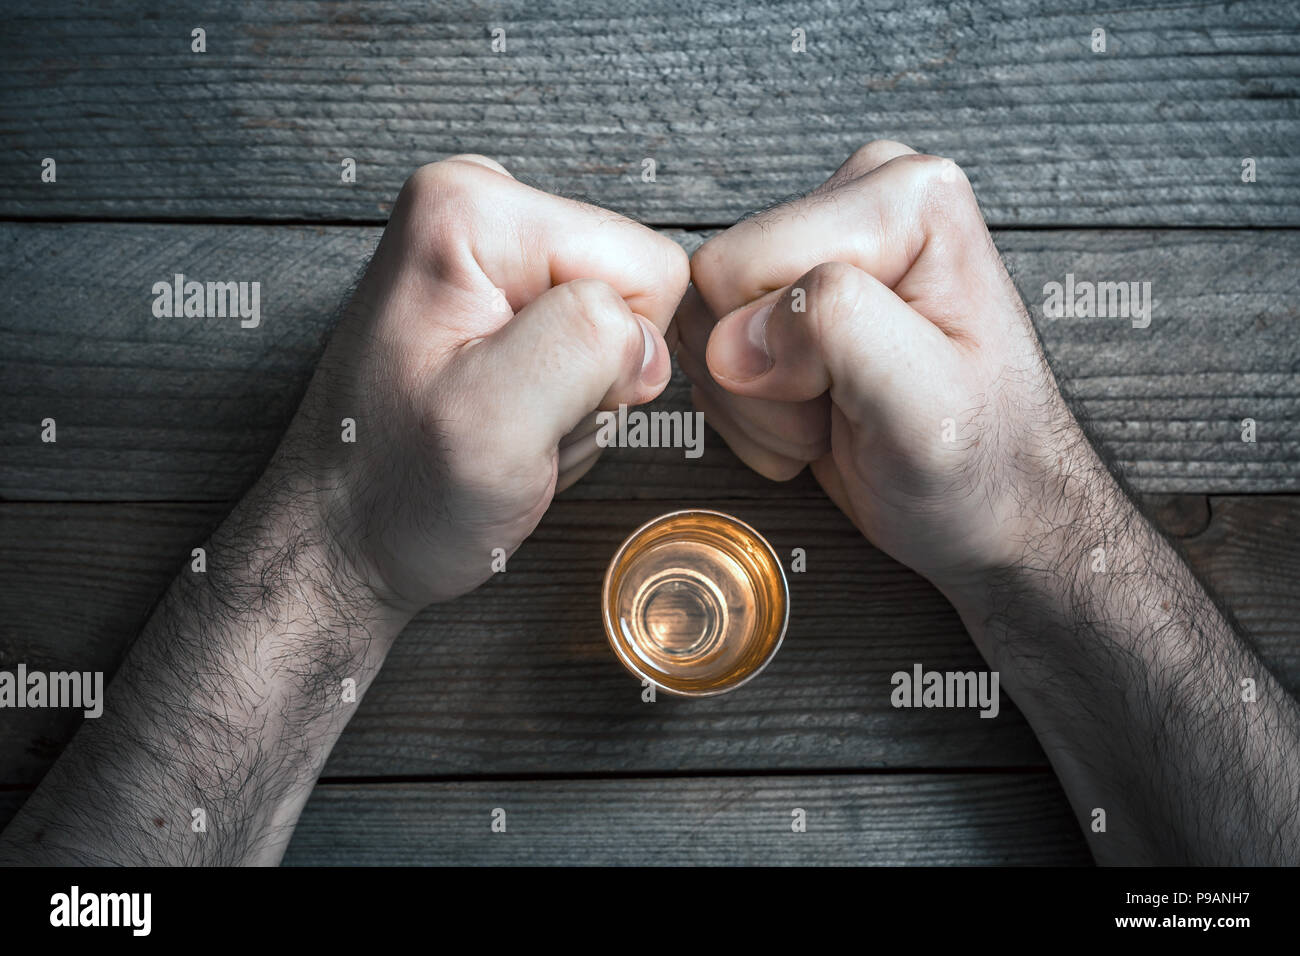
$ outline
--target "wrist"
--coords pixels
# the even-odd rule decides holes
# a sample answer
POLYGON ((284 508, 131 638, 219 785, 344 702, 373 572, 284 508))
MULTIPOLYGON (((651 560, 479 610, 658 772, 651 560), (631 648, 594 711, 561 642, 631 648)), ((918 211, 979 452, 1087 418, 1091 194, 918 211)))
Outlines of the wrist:
POLYGON ((936 582, 978 641, 992 619, 1004 613, 1009 602, 1030 603, 1044 613, 1076 613, 1101 596, 1097 575, 1125 573, 1137 569, 1131 565, 1140 548, 1135 546, 1135 534, 1145 538, 1155 532, 1081 433, 1071 449, 1054 456, 1052 467, 1025 485, 1014 497, 1013 518, 1001 523, 999 559, 961 577, 936 582))
POLYGON ((333 529, 315 491, 308 482, 285 475, 283 469, 268 469, 211 536, 210 584, 232 594, 231 605, 254 614, 272 613, 285 640, 319 641, 341 634, 386 648, 418 610, 401 606, 375 587, 333 529))

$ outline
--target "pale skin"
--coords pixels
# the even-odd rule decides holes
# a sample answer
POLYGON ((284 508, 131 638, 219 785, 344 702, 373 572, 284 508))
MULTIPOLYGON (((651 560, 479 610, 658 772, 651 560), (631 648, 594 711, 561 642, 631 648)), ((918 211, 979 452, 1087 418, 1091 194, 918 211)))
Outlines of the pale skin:
POLYGON ((738 456, 765 477, 784 481, 806 468, 869 541, 929 579, 953 603, 980 651, 1037 733, 1100 863, 1300 863, 1300 710, 1167 543, 1139 513, 1088 442, 1062 396, 959 168, 884 140, 865 146, 808 196, 745 220, 704 244, 690 262, 675 244, 620 216, 526 188, 486 157, 459 157, 419 170, 403 191, 383 240, 337 328, 299 411, 265 474, 208 542, 209 572, 176 579, 114 678, 103 717, 87 722, 0 839, 0 863, 276 864, 331 748, 356 707, 337 692, 349 676, 362 696, 398 634, 419 608, 469 592, 489 576, 491 549, 514 550, 533 531, 554 496, 596 462, 593 411, 649 401, 668 383, 672 339, 699 406, 738 456), (358 442, 339 442, 341 418, 356 419, 358 442), (205 809, 205 839, 190 832, 192 808, 205 809), (1104 549, 1107 571, 1091 571, 1095 549, 1104 549), (1254 680, 1254 701, 1243 701, 1242 678, 1254 680), (1095 809, 1106 811, 1106 831, 1094 831, 1095 809))

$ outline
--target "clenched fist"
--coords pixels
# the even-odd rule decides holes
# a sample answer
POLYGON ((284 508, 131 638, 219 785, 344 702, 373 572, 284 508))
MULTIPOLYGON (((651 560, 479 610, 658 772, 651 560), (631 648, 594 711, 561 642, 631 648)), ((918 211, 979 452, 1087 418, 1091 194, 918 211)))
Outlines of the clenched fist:
POLYGON ((679 361, 694 383, 694 401, 735 452, 758 472, 777 480, 790 479, 808 465, 833 500, 876 545, 946 589, 974 586, 984 572, 1017 561, 1027 536, 1059 506, 1059 483, 1073 468, 1064 459, 1093 455, 1060 396, 1032 326, 986 229, 970 186, 954 163, 879 140, 859 149, 827 182, 799 200, 749 218, 708 241, 692 257, 693 288, 679 309, 679 361))
POLYGON ((308 497, 330 546, 382 600, 409 610, 467 592, 489 577, 494 548, 511 554, 536 525, 556 492, 578 479, 597 459, 594 411, 647 402, 659 394, 670 377, 670 358, 663 336, 689 279, 686 256, 675 243, 621 216, 525 187, 490 159, 463 155, 421 169, 405 184, 376 254, 336 331, 279 456, 285 472, 310 476, 308 497), (355 420, 356 442, 340 441, 340 422, 355 420))

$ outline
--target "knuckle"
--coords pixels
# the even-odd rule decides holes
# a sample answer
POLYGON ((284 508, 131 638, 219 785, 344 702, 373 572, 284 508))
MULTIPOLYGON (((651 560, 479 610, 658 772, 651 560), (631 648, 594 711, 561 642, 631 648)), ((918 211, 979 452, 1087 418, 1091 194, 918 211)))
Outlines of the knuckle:
POLYGON ((826 262, 812 268, 797 284, 804 288, 810 301, 816 305, 818 312, 823 314, 855 311, 860 303, 864 273, 844 262, 826 262))
POLYGON ((968 179, 965 173, 955 161, 943 157, 927 155, 906 158, 912 161, 913 174, 920 185, 932 194, 942 195, 946 200, 961 197, 973 197, 968 179))
POLYGON ((600 279, 585 277, 569 281, 558 287, 567 298, 572 309, 583 318, 596 324, 602 323, 604 315, 616 307, 622 300, 612 286, 600 279))
POLYGON ((586 347, 591 354, 598 357, 628 348, 633 341, 634 324, 631 320, 630 310, 618 292, 606 282, 592 278, 579 278, 559 287, 567 299, 567 310, 579 326, 575 341, 586 347))
POLYGON ((726 255, 726 239, 727 233, 723 232, 709 239, 698 248, 690 258, 690 277, 702 291, 708 287, 715 276, 721 276, 725 265, 726 255))
POLYGON ((443 161, 419 167, 406 181, 395 205, 393 221, 416 254, 432 258, 459 261, 457 251, 468 224, 477 220, 477 204, 481 202, 482 176, 493 174, 467 163, 443 161))
POLYGON ((808 300, 808 317, 819 339, 826 340, 838 328, 852 323, 861 309, 869 277, 851 265, 841 262, 827 262, 814 267, 796 284, 804 287, 808 300))
POLYGON ((917 154, 900 158, 894 162, 905 162, 911 186, 919 194, 921 212, 938 230, 968 237, 984 230, 984 222, 972 187, 964 171, 953 160, 937 156, 917 154))
POLYGON ((841 168, 852 175, 859 176, 871 171, 889 158, 899 154, 907 154, 914 152, 903 143, 887 139, 881 139, 868 142, 856 148, 841 168))
POLYGON ((460 153, 448 157, 441 162, 448 163, 463 163, 477 165, 506 175, 510 175, 507 169, 498 161, 482 154, 470 153, 460 153))
POLYGON ((402 190, 401 198, 408 204, 422 210, 451 201, 465 201, 480 194, 483 189, 499 184, 500 178, 478 162, 464 161, 460 156, 421 166, 408 178, 402 190))
POLYGON ((460 181, 460 173, 455 165, 446 161, 422 165, 407 179, 402 191, 403 196, 413 205, 422 206, 437 200, 456 188, 460 181))
POLYGON ((676 242, 658 233, 653 233, 661 243, 663 248, 664 268, 662 278, 664 285, 684 291, 691 278, 691 260, 683 248, 676 242))

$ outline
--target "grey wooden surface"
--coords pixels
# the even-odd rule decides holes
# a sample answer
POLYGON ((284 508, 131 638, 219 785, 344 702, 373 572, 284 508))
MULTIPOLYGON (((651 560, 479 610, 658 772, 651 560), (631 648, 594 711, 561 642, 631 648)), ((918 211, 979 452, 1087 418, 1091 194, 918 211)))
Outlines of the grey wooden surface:
POLYGON ((679 3, 674 0, 442 2, 171 2, 143 10, 131 0, 9 5, 0 46, 7 79, 0 112, 7 145, 0 162, 0 214, 31 216, 384 220, 400 183, 414 165, 465 150, 493 155, 548 189, 575 193, 661 225, 726 224, 758 206, 813 186, 865 140, 887 137, 954 158, 969 171, 992 223, 1045 225, 1300 224, 1299 157, 1295 148, 1300 7, 1274 0, 1096 5, 1040 0, 867 3, 815 0, 679 3), (56 188, 39 183, 39 162, 48 155, 60 162, 56 188), (341 158, 358 160, 356 185, 340 184, 341 158), (1258 182, 1241 184, 1241 159, 1258 160, 1258 182), (190 52, 190 30, 207 30, 207 53, 190 52), (506 29, 506 53, 491 53, 491 29, 506 29), (791 53, 793 28, 806 30, 807 53, 791 53), (1091 34, 1107 29, 1107 53, 1092 53, 1091 34), (657 160, 656 183, 640 181, 646 157, 657 160))
MULTIPOLYGON (((611 865, 1087 865, 1089 857, 1074 816, 1050 772, 948 774, 862 774, 442 782, 320 783, 308 802, 284 862, 288 865, 611 865), (804 809, 807 831, 796 834, 791 827, 793 809, 804 809), (492 812, 505 810, 505 832, 491 831, 492 812)), ((0 821, 7 820, 27 794, 25 790, 0 791, 0 821)), ((177 821, 188 827, 188 810, 177 821)))
MULTIPOLYGON (((0 8, 0 666, 111 670, 174 570, 269 456, 307 378, 339 298, 373 247, 400 183, 419 164, 466 150, 497 156, 525 180, 642 218, 692 249, 713 228, 817 183, 862 141, 889 136, 963 164, 1060 374, 1163 525, 1237 614, 1288 687, 1300 689, 1300 499, 1277 492, 1300 492, 1300 337, 1295 306, 1300 205, 1300 6, 1267 2, 1145 4, 1128 10, 1043 0, 903 4, 812 2, 582 4, 575 2, 173 3, 145 10, 124 1, 61 0, 0 8), (150 287, 173 275, 263 282, 263 325, 152 318, 150 287), (1153 282, 1152 326, 1041 319, 1042 285, 1064 277, 1153 282), (43 417, 58 419, 58 445, 38 441, 43 417), (491 27, 507 28, 508 53, 490 53, 491 27), (207 29, 208 53, 188 52, 193 27, 207 29), (342 157, 358 160, 357 183, 339 183, 342 157), (1258 443, 1240 442, 1241 418, 1258 420, 1258 443), (58 183, 39 182, 44 156, 57 158, 58 183), (808 53, 789 53, 792 28, 807 30, 808 53), (1089 51, 1092 28, 1107 29, 1107 53, 1089 51), (1257 160, 1258 182, 1240 182, 1244 157, 1257 160), (640 180, 645 157, 657 160, 657 182, 640 180)), ((287 863, 1079 863, 1087 859, 1077 823, 1027 726, 1008 700, 996 721, 953 710, 898 711, 888 706, 889 673, 917 661, 940 669, 982 666, 953 612, 934 589, 863 542, 806 476, 778 486, 748 473, 710 431, 705 457, 689 466, 672 452, 615 450, 559 501, 502 577, 412 623, 336 748, 295 836, 287 863), (786 645, 764 676, 728 698, 647 703, 604 646, 594 608, 601 571, 620 539, 645 517, 686 504, 714 505, 751 521, 781 550, 808 548, 809 573, 791 577, 794 615, 786 645), (793 806, 809 809, 808 833, 789 832, 793 806), (506 808, 509 832, 491 834, 488 814, 506 808)), ((77 728, 74 714, 32 710, 0 712, 0 825, 7 820, 77 728)), ((689 395, 678 374, 659 405, 686 409, 689 395)))
POLYGON ((795 865, 1080 864, 1090 860, 1083 839, 1055 779, 1049 774, 991 774, 820 775, 478 783, 321 786, 313 794, 286 859, 286 864, 430 864, 452 859, 482 864, 684 865, 689 864, 795 865), (505 810, 505 833, 491 832, 492 810, 505 810), (806 811, 807 831, 792 832, 793 809, 806 811))

